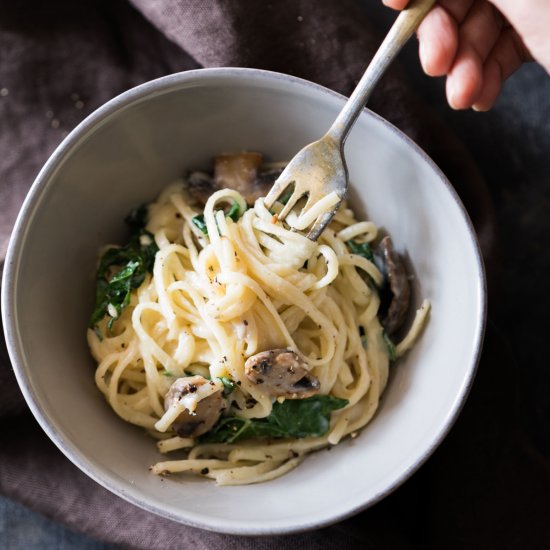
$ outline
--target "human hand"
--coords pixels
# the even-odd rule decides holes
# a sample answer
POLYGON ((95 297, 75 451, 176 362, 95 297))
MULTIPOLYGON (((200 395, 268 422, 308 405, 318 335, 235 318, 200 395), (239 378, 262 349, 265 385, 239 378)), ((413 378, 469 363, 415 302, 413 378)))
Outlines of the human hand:
MULTIPOLYGON (((439 0, 420 26, 418 30, 420 60, 425 73, 432 76, 447 76, 446 87, 447 98, 450 106, 456 109, 472 108, 482 111, 490 109, 496 101, 504 81, 525 62, 536 58, 550 73, 550 1, 544 0, 439 0)), ((395 9, 404 9, 410 0, 383 0, 384 4, 395 9)))

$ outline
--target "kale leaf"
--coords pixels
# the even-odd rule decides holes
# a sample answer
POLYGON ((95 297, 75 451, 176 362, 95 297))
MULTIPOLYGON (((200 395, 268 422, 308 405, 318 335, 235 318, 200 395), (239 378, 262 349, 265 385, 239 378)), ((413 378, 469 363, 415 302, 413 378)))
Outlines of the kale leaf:
POLYGON ((123 309, 130 303, 131 291, 138 288, 144 280, 147 272, 152 272, 156 253, 158 249, 152 234, 145 230, 147 214, 147 208, 143 206, 131 212, 125 221, 133 231, 133 235, 127 245, 119 248, 109 248, 101 258, 96 276, 96 298, 95 307, 89 322, 89 326, 94 329, 98 337, 102 337, 97 325, 108 313, 111 317, 107 325, 110 331, 114 322, 121 314, 123 309))
POLYGON ((230 378, 226 377, 219 377, 219 379, 222 383, 224 387, 223 392, 224 397, 226 397, 233 392, 236 386, 236 385, 230 378))
POLYGON ((234 201, 226 214, 226 216, 231 218, 234 222, 237 222, 240 217, 241 217, 243 213, 241 212, 240 207, 237 201, 234 201))
POLYGON ((201 215, 194 216, 191 220, 194 225, 204 234, 207 235, 208 231, 207 230, 207 226, 203 214, 199 214, 201 215))
MULTIPOLYGON (((371 246, 368 242, 363 243, 359 243, 354 240, 350 240, 346 243, 353 254, 355 254, 367 259, 371 262, 376 263, 376 259, 371 246)), ((361 270, 361 274, 364 279, 372 290, 379 293, 380 289, 375 282, 371 276, 365 271, 361 270)))
POLYGON ((246 419, 238 417, 224 417, 208 432, 199 438, 201 442, 210 443, 224 442, 231 443, 247 439, 287 438, 320 437, 327 433, 330 425, 330 412, 344 407, 348 404, 347 400, 325 395, 318 395, 304 399, 288 399, 281 403, 275 402, 271 413, 268 417, 260 419, 246 419))
POLYGON ((385 330, 382 332, 382 336, 387 349, 389 358, 391 362, 394 362, 397 358, 397 354, 395 345, 388 335, 385 330))
POLYGON ((284 191, 282 195, 278 198, 278 202, 279 202, 284 205, 286 205, 294 192, 294 188, 295 187, 291 186, 289 188, 284 191))
MULTIPOLYGON (((233 201, 230 208, 226 213, 226 217, 231 218, 235 223, 245 213, 242 212, 238 202, 237 201, 233 201)), ((206 222, 205 224, 204 214, 200 214, 193 217, 191 220, 193 223, 202 233, 206 235, 208 234, 207 227, 206 222)))
POLYGON ((359 243, 354 240, 350 240, 346 242, 352 253, 363 257, 372 262, 374 262, 374 257, 372 249, 368 242, 363 243, 359 243))

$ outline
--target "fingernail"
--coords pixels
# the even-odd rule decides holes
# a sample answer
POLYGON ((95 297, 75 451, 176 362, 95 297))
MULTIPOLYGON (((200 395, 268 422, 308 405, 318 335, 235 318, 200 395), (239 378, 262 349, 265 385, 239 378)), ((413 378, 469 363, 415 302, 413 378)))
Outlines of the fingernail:
POLYGON ((476 104, 472 105, 472 110, 476 112, 480 112, 481 113, 486 112, 490 110, 490 108, 487 108, 480 105, 482 104, 476 104))
POLYGON ((448 79, 447 82, 447 99, 450 107, 454 110, 459 110, 459 107, 457 106, 456 99, 456 94, 455 90, 454 83, 453 81, 448 79))
POLYGON ((454 110, 458 112, 458 106, 456 103, 455 97, 455 93, 451 86, 450 86, 448 90, 447 91, 447 102, 449 103, 449 107, 454 110))
POLYGON ((419 40, 419 55, 420 61, 424 70, 425 70, 424 66, 425 52, 425 44, 424 42, 419 40))
POLYGON ((429 76, 433 76, 430 71, 429 68, 427 61, 428 57, 428 49, 426 43, 420 39, 419 44, 419 56, 421 65, 424 72, 429 76))

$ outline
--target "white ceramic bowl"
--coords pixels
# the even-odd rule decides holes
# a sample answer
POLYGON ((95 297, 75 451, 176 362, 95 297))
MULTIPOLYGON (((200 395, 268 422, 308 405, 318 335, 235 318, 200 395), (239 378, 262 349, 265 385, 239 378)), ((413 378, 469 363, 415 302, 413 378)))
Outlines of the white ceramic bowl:
POLYGON ((357 439, 314 454, 288 475, 264 484, 236 487, 218 487, 209 480, 173 476, 162 481, 147 470, 160 457, 148 435, 117 418, 93 383, 94 364, 88 352, 85 335, 94 295, 94 270, 99 247, 125 235, 123 217, 135 206, 152 199, 187 168, 208 166, 213 155, 224 150, 260 150, 273 159, 288 159, 304 145, 323 134, 345 101, 343 97, 326 89, 293 77, 256 70, 212 69, 176 74, 139 86, 110 101, 86 119, 61 144, 39 174, 18 218, 6 262, 2 300, 5 330, 11 359, 25 399, 45 431, 71 461, 97 482, 128 501, 167 518, 206 529, 239 534, 284 533, 326 525, 372 505, 410 476, 440 443, 459 412, 471 384, 481 347, 485 317, 485 292, 483 266, 470 222, 452 187, 426 155, 394 127, 367 110, 359 118, 346 144, 354 209, 390 232, 398 249, 406 251, 416 272, 416 300, 427 296, 432 302, 432 316, 418 344, 394 369, 378 414, 357 439))

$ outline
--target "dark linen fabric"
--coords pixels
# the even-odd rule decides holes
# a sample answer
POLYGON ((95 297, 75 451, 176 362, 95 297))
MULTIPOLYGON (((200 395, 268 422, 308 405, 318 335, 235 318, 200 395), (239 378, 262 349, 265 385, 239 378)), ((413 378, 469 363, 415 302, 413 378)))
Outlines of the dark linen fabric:
MULTIPOLYGON (((39 168, 60 141, 82 118, 113 96, 137 84, 173 72, 201 67, 242 66, 275 70, 305 78, 349 95, 380 40, 378 34, 356 2, 324 0, 143 0, 19 1, 0 0, 0 258, 4 258, 8 238, 22 200, 39 168)), ((0 348, 0 492, 45 515, 100 540, 131 548, 266 549, 298 547, 307 549, 380 548, 546 548, 550 543, 550 529, 547 521, 550 498, 549 464, 539 456, 516 424, 513 372, 504 339, 490 327, 476 385, 456 426, 432 459, 404 486, 375 507, 337 525, 313 532, 283 537, 244 538, 200 531, 152 515, 124 502, 90 480, 61 455, 32 418, 17 387, 3 341, 0 348)), ((416 140, 443 169, 467 206, 482 245, 490 279, 497 277, 496 244, 493 208, 486 187, 467 149, 412 91, 396 67, 384 79, 368 105, 416 140)))

